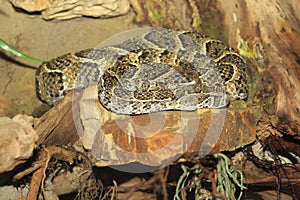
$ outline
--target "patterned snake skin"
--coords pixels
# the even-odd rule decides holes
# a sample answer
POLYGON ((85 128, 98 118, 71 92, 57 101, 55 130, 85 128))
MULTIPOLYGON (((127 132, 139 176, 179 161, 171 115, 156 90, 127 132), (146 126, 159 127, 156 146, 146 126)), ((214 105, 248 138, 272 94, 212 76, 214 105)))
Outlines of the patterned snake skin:
POLYGON ((246 65, 244 59, 230 47, 222 42, 196 33, 163 29, 155 29, 140 36, 132 37, 118 44, 95 49, 84 50, 76 53, 70 53, 41 64, 36 73, 36 88, 38 97, 44 102, 50 105, 55 105, 62 99, 67 92, 74 89, 81 90, 93 84, 98 84, 98 99, 107 110, 120 114, 132 115, 171 110, 180 110, 187 111, 199 108, 221 108, 227 106, 230 101, 247 98, 247 82, 246 65))

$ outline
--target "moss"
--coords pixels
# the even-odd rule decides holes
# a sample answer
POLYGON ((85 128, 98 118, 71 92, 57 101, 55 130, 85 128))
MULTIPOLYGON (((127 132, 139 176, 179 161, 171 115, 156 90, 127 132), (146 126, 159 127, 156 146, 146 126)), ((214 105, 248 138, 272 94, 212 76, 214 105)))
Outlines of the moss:
POLYGON ((223 24, 218 24, 217 21, 218 20, 214 18, 213 13, 214 12, 210 13, 206 12, 201 15, 202 17, 201 29, 204 34, 210 36, 210 37, 218 39, 225 42, 228 42, 228 36, 224 30, 223 32, 222 25, 223 24))
POLYGON ((154 22, 158 22, 163 20, 164 18, 164 16, 162 14, 155 10, 153 10, 152 15, 152 19, 154 22))
POLYGON ((255 46, 254 43, 252 43, 250 48, 248 41, 243 40, 240 36, 238 42, 238 43, 239 44, 238 47, 240 54, 248 58, 256 58, 257 56, 256 51, 254 47, 255 46))
POLYGON ((200 29, 202 23, 200 15, 196 15, 195 17, 194 15, 193 22, 193 28, 197 30, 201 30, 200 29))
POLYGON ((269 120, 270 120, 271 123, 274 127, 276 125, 278 121, 276 117, 274 116, 270 116, 269 120))
POLYGON ((155 9, 155 7, 149 0, 149 3, 148 4, 150 9, 149 9, 151 13, 150 12, 151 19, 153 22, 153 23, 157 24, 161 22, 165 19, 165 17, 161 12, 160 13, 158 9, 155 9))

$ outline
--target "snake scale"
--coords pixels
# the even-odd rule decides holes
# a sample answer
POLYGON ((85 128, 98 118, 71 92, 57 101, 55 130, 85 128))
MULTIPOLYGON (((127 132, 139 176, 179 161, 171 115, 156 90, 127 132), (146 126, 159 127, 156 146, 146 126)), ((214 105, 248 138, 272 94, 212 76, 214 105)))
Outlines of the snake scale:
POLYGON ((244 60, 237 52, 221 41, 196 33, 185 31, 175 31, 167 29, 155 29, 138 36, 134 36, 117 44, 107 46, 100 48, 90 49, 64 55, 47 62, 42 63, 36 73, 36 86, 37 96, 44 102, 50 105, 56 105, 69 90, 81 90, 93 84, 97 84, 99 101, 107 110, 119 114, 134 115, 160 111, 175 110, 191 111, 200 108, 219 108, 226 107, 230 101, 247 98, 247 79, 246 64, 244 60))

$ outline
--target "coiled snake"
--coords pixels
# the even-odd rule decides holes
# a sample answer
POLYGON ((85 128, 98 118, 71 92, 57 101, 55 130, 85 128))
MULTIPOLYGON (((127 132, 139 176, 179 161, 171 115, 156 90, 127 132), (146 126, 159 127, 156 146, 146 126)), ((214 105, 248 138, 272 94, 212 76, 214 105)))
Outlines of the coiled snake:
POLYGON ((98 84, 98 98, 102 105, 110 111, 120 114, 132 115, 169 110, 194 110, 198 108, 219 108, 224 107, 232 100, 247 98, 247 78, 245 61, 240 55, 227 45, 220 41, 195 33, 183 31, 176 31, 165 29, 154 29, 139 36, 133 36, 119 44, 72 53, 61 56, 50 61, 42 63, 36 73, 36 87, 37 95, 41 100, 50 105, 56 105, 68 91, 75 89, 79 90, 87 87, 92 84, 98 84))

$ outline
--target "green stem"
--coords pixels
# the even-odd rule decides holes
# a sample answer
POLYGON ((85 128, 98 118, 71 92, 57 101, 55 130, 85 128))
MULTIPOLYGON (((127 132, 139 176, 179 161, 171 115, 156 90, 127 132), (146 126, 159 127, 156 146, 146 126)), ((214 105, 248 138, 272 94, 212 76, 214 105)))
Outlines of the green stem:
POLYGON ((45 61, 35 58, 31 57, 20 52, 10 47, 7 43, 0 39, 0 47, 5 50, 19 57, 29 60, 36 62, 37 62, 41 63, 45 61))

